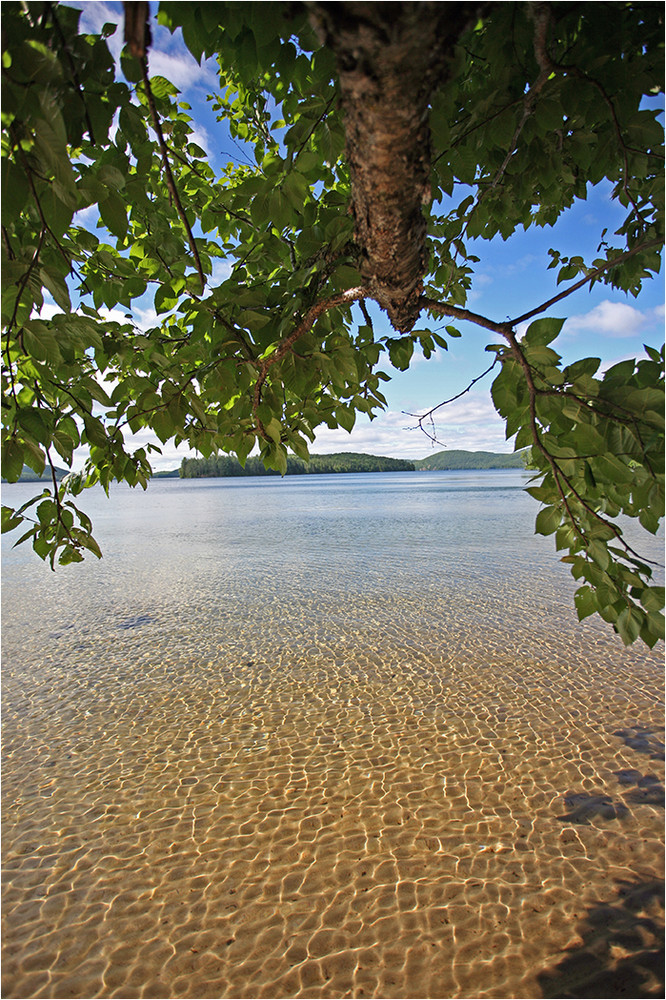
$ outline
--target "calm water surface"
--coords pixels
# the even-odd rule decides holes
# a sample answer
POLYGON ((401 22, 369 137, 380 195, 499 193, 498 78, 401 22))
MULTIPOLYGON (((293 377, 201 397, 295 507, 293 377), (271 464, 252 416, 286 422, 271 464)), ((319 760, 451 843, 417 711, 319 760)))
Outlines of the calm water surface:
MULTIPOLYGON (((565 990, 627 981, 633 995, 660 996, 661 887, 663 847, 663 739, 661 654, 625 648, 602 624, 575 622, 572 582, 548 539, 532 536, 536 505, 523 490, 524 474, 511 471, 155 481, 145 493, 121 487, 83 497, 105 557, 51 572, 32 552, 3 538, 3 671, 4 997, 562 997, 565 990)), ((35 487, 4 486, 2 502, 20 504, 35 487)))

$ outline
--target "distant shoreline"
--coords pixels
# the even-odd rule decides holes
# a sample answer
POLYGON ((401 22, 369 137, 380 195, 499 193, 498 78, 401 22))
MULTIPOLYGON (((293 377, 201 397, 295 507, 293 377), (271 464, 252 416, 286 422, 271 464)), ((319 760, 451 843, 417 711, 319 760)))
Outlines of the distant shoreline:
MULTIPOLYGON (((309 464, 293 456, 288 457, 285 475, 299 475, 355 473, 434 471, 472 471, 500 469, 525 469, 526 449, 516 453, 473 452, 458 450, 442 451, 418 460, 405 460, 352 452, 339 452, 326 455, 311 454, 309 464)), ((203 459, 183 459, 180 469, 180 478, 218 478, 280 475, 280 473, 265 469, 261 460, 255 457, 248 458, 244 468, 236 457, 224 455, 203 459)))
MULTIPOLYGON (((441 451, 422 459, 408 460, 350 452, 339 452, 326 455, 312 454, 309 463, 290 455, 286 475, 346 474, 384 472, 479 471, 526 469, 525 457, 528 449, 514 453, 474 452, 461 450, 441 451)), ((154 472, 152 479, 234 478, 264 476, 280 476, 279 472, 265 469, 259 458, 250 457, 243 468, 236 457, 223 455, 207 459, 183 458, 180 468, 154 472)), ((31 469, 25 467, 17 482, 51 482, 51 473, 39 476, 31 469)), ((70 470, 56 468, 56 477, 60 481, 70 470)))

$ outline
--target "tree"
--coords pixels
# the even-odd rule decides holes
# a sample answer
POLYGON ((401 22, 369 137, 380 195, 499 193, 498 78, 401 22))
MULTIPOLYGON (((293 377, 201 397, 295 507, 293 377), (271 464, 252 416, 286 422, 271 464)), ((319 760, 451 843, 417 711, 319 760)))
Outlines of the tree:
POLYGON ((216 55, 220 69, 215 108, 232 137, 252 151, 253 161, 214 173, 192 135, 192 121, 173 84, 149 72, 150 40, 146 3, 127 3, 121 79, 106 45, 114 24, 93 37, 79 32, 79 11, 54 3, 3 4, 3 473, 13 481, 26 463, 37 472, 71 460, 79 445, 89 453, 86 467, 18 510, 3 508, 3 529, 28 525, 22 537, 53 564, 80 560, 86 548, 100 555, 89 520, 72 499, 93 483, 146 484, 151 472, 147 450, 129 450, 122 432, 150 428, 161 441, 184 441, 201 454, 235 453, 243 463, 255 446, 267 467, 285 472, 288 450, 305 460, 317 425, 352 427, 358 412, 372 415, 383 406, 381 359, 404 371, 418 345, 426 356, 447 342, 427 325, 429 318, 468 319, 493 333, 493 399, 519 449, 530 445, 537 476, 529 491, 542 503, 535 530, 553 535, 580 586, 575 598, 579 618, 597 612, 629 643, 640 636, 651 647, 663 633, 663 590, 652 584, 651 566, 625 541, 618 515, 629 515, 654 534, 663 515, 663 354, 649 347, 647 360, 623 362, 601 375, 599 359, 585 358, 565 368, 552 345, 564 321, 543 314, 578 287, 602 282, 634 295, 659 268, 663 239, 662 130, 650 99, 662 88, 661 6, 651 3, 160 3, 158 20, 182 36, 195 58, 216 55), (550 254, 565 290, 521 316, 501 323, 465 308, 477 259, 467 247, 472 239, 506 238, 520 227, 549 226, 593 185, 606 182, 627 214, 617 233, 602 233, 596 260, 550 254), (147 331, 132 323, 132 302, 151 289, 160 322, 147 331), (366 303, 372 299, 388 313, 394 334, 376 337, 366 303), (60 309, 49 319, 38 316, 47 291, 60 309), (127 310, 127 323, 105 319, 105 310, 127 310), (353 323, 352 303, 358 303, 365 322, 353 323), (224 280, 212 280, 220 261, 227 265, 224 280), (92 212, 104 229, 83 224, 92 212), (516 327, 533 319, 522 339, 516 327))

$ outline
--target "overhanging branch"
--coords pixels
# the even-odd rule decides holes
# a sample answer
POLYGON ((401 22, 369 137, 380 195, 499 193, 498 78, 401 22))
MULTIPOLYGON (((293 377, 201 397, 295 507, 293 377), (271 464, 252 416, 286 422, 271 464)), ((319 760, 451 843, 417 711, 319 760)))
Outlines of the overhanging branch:
POLYGON ((255 384, 253 396, 253 411, 257 424, 258 429, 262 437, 268 438, 257 413, 261 400, 262 389, 271 368, 284 357, 298 339, 309 331, 320 316, 327 311, 341 305, 346 305, 370 297, 368 290, 363 287, 355 287, 318 301, 311 307, 289 336, 285 338, 280 342, 275 351, 261 361, 256 363, 259 373, 255 384))

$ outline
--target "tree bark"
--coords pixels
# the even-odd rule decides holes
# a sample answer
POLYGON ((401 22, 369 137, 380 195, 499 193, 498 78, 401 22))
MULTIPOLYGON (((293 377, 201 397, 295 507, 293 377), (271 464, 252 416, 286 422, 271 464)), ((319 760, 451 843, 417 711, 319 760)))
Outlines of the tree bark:
POLYGON ((459 2, 342 2, 332 3, 308 2, 310 18, 323 44, 329 46, 336 56, 345 120, 346 152, 351 174, 356 239, 361 249, 361 272, 363 283, 386 311, 395 330, 404 333, 411 331, 417 319, 427 263, 426 225, 421 206, 430 202, 430 149, 429 106, 433 93, 451 74, 451 64, 456 42, 478 15, 481 4, 459 2))

